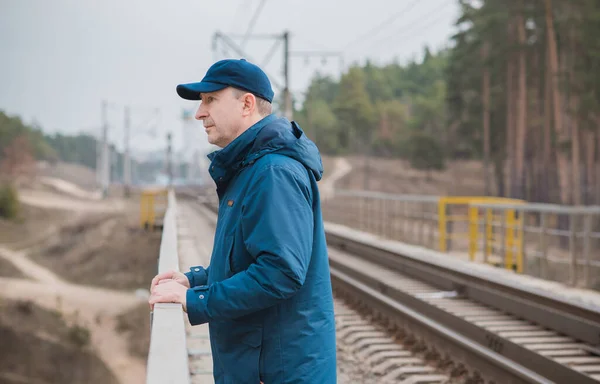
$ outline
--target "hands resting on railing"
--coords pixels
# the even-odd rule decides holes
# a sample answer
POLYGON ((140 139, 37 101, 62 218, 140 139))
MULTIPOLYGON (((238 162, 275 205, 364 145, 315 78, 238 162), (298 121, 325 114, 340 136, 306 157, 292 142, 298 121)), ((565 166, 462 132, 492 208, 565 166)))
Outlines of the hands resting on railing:
POLYGON ((154 277, 151 283, 149 303, 151 310, 153 310, 156 303, 179 303, 183 305, 183 310, 187 312, 186 301, 186 297, 187 291, 190 287, 189 280, 183 273, 176 271, 169 271, 158 274, 154 277))

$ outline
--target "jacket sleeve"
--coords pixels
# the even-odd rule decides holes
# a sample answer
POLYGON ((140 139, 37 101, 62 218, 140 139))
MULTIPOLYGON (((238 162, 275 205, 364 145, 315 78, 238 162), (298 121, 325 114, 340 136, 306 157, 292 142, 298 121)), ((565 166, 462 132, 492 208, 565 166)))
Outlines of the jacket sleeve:
POLYGON ((298 175, 297 171, 280 166, 272 166, 261 171, 249 187, 243 203, 241 223, 245 247, 256 261, 247 269, 221 282, 188 290, 186 298, 189 322, 193 325, 200 324, 213 320, 231 320, 267 308, 291 297, 303 286, 311 257, 313 238, 313 225, 312 194, 307 176, 298 175))
POLYGON ((185 272, 184 274, 188 279, 191 288, 198 286, 205 285, 207 284, 208 274, 209 267, 205 268, 201 266, 192 266, 189 272, 185 272))

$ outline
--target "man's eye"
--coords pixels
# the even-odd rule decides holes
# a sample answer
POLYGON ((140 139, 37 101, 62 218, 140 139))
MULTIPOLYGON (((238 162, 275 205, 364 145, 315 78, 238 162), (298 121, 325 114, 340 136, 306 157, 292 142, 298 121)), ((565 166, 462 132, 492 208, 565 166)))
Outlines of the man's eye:
POLYGON ((207 97, 207 102, 211 102, 215 99, 213 97, 207 97))

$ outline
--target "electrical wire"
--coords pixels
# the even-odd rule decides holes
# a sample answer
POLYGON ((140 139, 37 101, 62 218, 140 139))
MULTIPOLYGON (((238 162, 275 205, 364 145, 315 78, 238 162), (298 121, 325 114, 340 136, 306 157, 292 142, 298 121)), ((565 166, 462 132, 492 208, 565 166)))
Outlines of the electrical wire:
POLYGON ((242 14, 242 10, 246 8, 247 8, 247 4, 251 1, 249 0, 245 0, 242 4, 242 2, 239 3, 231 23, 229 30, 233 32, 238 23, 237 24, 238 17, 242 14))
POLYGON ((266 2, 266 0, 261 0, 261 2, 255 11, 253 17, 249 23, 249 24, 243 39, 240 45, 241 48, 244 49, 246 43, 254 26, 263 7, 266 2))
POLYGON ((352 45, 356 44, 360 41, 364 40, 364 38, 372 36, 375 32, 380 31, 386 26, 394 22, 400 15, 404 14, 412 9, 415 5, 422 0, 417 0, 408 4, 408 6, 404 8, 400 11, 394 14, 390 17, 381 23, 371 29, 365 33, 359 36, 348 43, 341 50, 345 50, 352 45))
POLYGON ((372 52, 374 48, 381 46, 385 42, 393 38, 398 39, 409 37, 414 37, 418 33, 434 25, 448 16, 445 14, 439 14, 439 11, 443 9, 451 3, 446 1, 441 6, 431 10, 421 17, 408 24, 403 26, 392 34, 379 39, 369 44, 369 46, 366 50, 362 50, 362 53, 368 52, 372 52), (430 16, 436 14, 439 16, 420 26, 418 25, 430 16))

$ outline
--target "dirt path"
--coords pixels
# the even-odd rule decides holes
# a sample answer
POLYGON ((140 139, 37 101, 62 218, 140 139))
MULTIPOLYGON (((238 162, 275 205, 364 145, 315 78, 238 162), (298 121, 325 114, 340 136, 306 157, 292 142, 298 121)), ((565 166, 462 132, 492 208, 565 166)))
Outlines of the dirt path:
POLYGON ((29 259, 25 251, 14 251, 0 246, 0 256, 10 262, 25 275, 40 282, 54 285, 59 284, 67 284, 64 281, 51 271, 43 267, 29 259))
POLYGON ((334 169, 330 176, 324 179, 320 186, 320 194, 323 201, 330 199, 334 194, 334 190, 336 182, 347 174, 352 170, 352 166, 350 164, 345 158, 339 157, 335 161, 334 169))
MULTIPOLYGON (((92 348, 122 383, 141 384, 145 382, 146 369, 144 360, 129 355, 127 339, 116 331, 116 316, 131 309, 146 300, 131 293, 68 283, 51 271, 28 258, 28 249, 17 251, 0 246, 0 256, 11 262, 30 279, 0 278, 0 296, 12 299, 29 300, 42 307, 52 310, 59 310, 68 322, 77 322, 90 330, 92 348)), ((121 208, 119 203, 73 201, 69 199, 50 194, 26 193, 20 197, 27 204, 56 208, 62 208, 82 212, 116 210, 121 208)))
POLYGON ((90 192, 85 190, 74 184, 58 178, 52 177, 45 177, 43 176, 39 178, 41 183, 52 187, 62 192, 79 198, 91 200, 101 200, 101 191, 90 192))
POLYGON ((8 299, 29 300, 47 309, 61 311, 68 321, 76 321, 87 327, 91 334, 91 344, 100 357, 122 383, 145 383, 145 364, 141 359, 130 356, 128 352, 127 340, 116 331, 115 317, 120 314, 131 309, 145 300, 130 293, 67 283, 50 271, 28 259, 23 252, 12 252, 5 249, 0 249, 0 255, 12 261, 14 265, 34 280, 5 278, 0 278, 0 295, 8 299))
POLYGON ((99 200, 101 201, 91 200, 88 201, 61 195, 50 193, 45 191, 31 190, 24 189, 19 191, 19 198, 23 203, 34 206, 45 208, 51 208, 82 212, 114 212, 124 210, 124 205, 123 201, 117 200, 99 200))
POLYGON ((40 306, 50 310, 59 310, 68 322, 77 322, 89 329, 91 336, 91 344, 98 355, 122 383, 145 383, 145 364, 141 359, 129 356, 127 340, 115 331, 116 327, 116 316, 130 309, 144 300, 139 298, 134 295, 110 290, 63 283, 36 282, 23 279, 0 278, 0 292, 3 297, 16 300, 29 300, 40 306))

